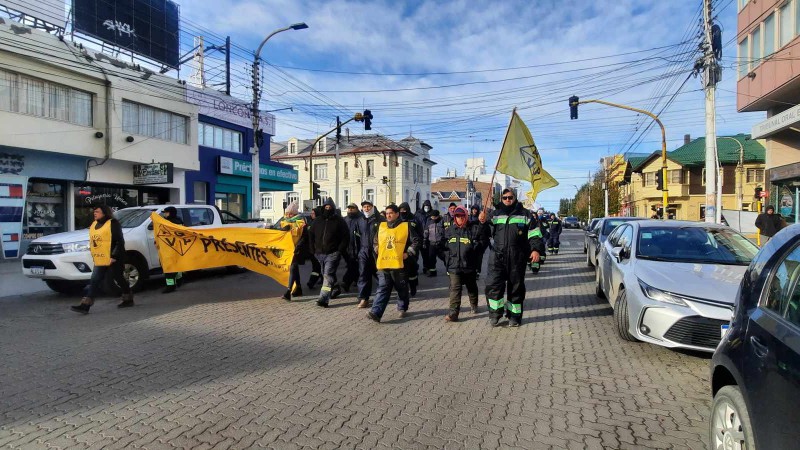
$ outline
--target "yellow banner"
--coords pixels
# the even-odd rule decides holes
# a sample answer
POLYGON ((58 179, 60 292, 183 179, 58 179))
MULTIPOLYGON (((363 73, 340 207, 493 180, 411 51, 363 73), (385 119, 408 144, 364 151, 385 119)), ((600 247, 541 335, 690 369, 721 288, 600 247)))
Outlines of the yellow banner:
POLYGON ((169 273, 237 265, 268 276, 284 286, 288 286, 289 271, 294 251, 294 244, 291 232, 267 229, 247 228, 212 228, 196 229, 173 224, 156 213, 152 213, 155 240, 164 272, 169 273))
POLYGON ((498 161, 497 170, 518 180, 530 182, 532 187, 532 198, 535 199, 539 192, 557 186, 558 182, 548 173, 543 169, 540 155, 529 130, 515 110, 512 116, 498 161))

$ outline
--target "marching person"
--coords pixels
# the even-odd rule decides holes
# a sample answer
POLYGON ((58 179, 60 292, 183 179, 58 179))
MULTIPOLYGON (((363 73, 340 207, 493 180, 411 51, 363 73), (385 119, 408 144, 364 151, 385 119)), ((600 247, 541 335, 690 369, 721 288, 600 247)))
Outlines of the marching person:
POLYGON ((524 297, 526 292, 524 279, 527 261, 538 262, 544 250, 542 235, 536 216, 522 206, 517 200, 513 191, 505 188, 501 195, 501 200, 491 217, 487 219, 485 212, 480 214, 480 222, 487 225, 489 235, 494 239, 494 250, 490 256, 485 291, 489 308, 490 325, 494 327, 498 326, 506 308, 510 327, 518 327, 521 323, 524 297), (504 294, 508 294, 508 302, 505 301, 504 294))
MULTIPOLYGON (((182 273, 165 273, 165 278, 166 286, 162 291, 162 293, 170 293, 175 291, 180 284, 182 284, 182 273)), ((168 206, 162 210, 162 215, 165 219, 174 224, 180 225, 184 224, 182 220, 178 215, 177 209, 173 206, 168 206)))
POLYGON ((373 244, 374 235, 377 231, 377 224, 384 221, 383 217, 377 213, 371 201, 365 200, 361 203, 363 212, 362 217, 359 222, 359 230, 361 247, 358 256, 359 269, 358 288, 358 308, 364 308, 368 307, 373 284, 373 277, 376 273, 376 265, 375 254, 373 244))
POLYGON ((478 222, 479 215, 480 211, 480 206, 478 205, 473 205, 470 210, 470 214, 468 217, 468 222, 478 222))
POLYGON ((378 272, 378 287, 371 310, 367 313, 367 317, 376 322, 380 322, 386 308, 393 289, 397 291, 398 296, 397 307, 401 318, 406 317, 410 302, 407 275, 405 265, 416 260, 416 254, 419 248, 419 237, 413 221, 403 220, 400 215, 400 209, 395 205, 390 205, 385 208, 386 221, 376 224, 377 230, 373 238, 373 245, 376 256, 376 264, 378 272))
MULTIPOLYGON (((413 261, 406 261, 404 265, 404 270, 406 271, 408 287, 411 297, 415 297, 417 292, 419 265, 419 244, 413 253, 413 261)), ((400 221, 408 222, 414 231, 414 235, 418 237, 421 232, 422 225, 419 224, 414 215, 410 213, 410 205, 406 202, 402 202, 399 207, 400 221)), ((386 220, 389 220, 388 208, 386 211, 386 220)))
POLYGON ((443 221, 443 225, 445 229, 449 228, 452 225, 454 217, 453 216, 455 210, 457 206, 455 202, 451 202, 448 207, 448 212, 444 214, 443 221))
POLYGON ((457 322, 460 313, 462 290, 462 286, 466 285, 472 313, 476 314, 478 310, 478 287, 477 283, 478 259, 484 247, 485 233, 485 226, 478 222, 469 222, 467 212, 463 207, 457 207, 454 213, 454 223, 445 232, 444 238, 440 245, 446 256, 446 264, 450 282, 450 294, 449 311, 445 318, 446 322, 457 322))
POLYGON ((547 251, 555 255, 558 254, 559 249, 560 245, 560 235, 563 229, 562 222, 557 217, 555 213, 550 213, 550 219, 548 223, 548 232, 547 251))
MULTIPOLYGON (((417 210, 414 215, 418 228, 420 234, 422 235, 427 226, 429 220, 433 212, 432 205, 430 200, 425 200, 422 207, 417 210)), ((428 274, 428 267, 426 263, 427 259, 427 254, 425 249, 423 248, 419 256, 422 260, 424 274, 428 274)), ((420 244, 424 246, 424 241, 420 244)))
MULTIPOLYGON (((488 238, 481 240, 480 246, 475 248, 477 261, 476 262, 476 279, 479 279, 481 274, 484 256, 486 249, 490 247, 490 242, 488 238)), ((480 205, 473 205, 471 209, 471 213, 468 219, 468 224, 479 225, 480 209, 480 205)))
POLYGON ((281 298, 287 301, 291 301, 293 297, 299 297, 303 295, 301 287, 301 279, 299 266, 304 264, 306 260, 313 258, 309 251, 308 238, 308 225, 305 219, 299 215, 299 207, 297 201, 293 201, 286 207, 284 217, 279 220, 273 228, 291 232, 295 247, 290 269, 288 288, 281 298))
POLYGON ((118 220, 113 217, 113 212, 108 205, 94 206, 93 213, 94 221, 89 229, 89 244, 94 266, 88 288, 87 296, 83 297, 79 305, 69 307, 72 311, 84 314, 88 313, 98 293, 103 282, 108 275, 112 276, 113 280, 122 291, 121 302, 117 306, 121 308, 134 306, 133 293, 129 283, 123 273, 126 254, 124 238, 121 225, 118 220))
POLYGON ((439 257, 441 249, 440 244, 444 237, 445 231, 442 219, 438 210, 433 210, 423 230, 423 248, 422 252, 423 266, 423 273, 427 273, 429 277, 437 277, 437 260, 439 257))
MULTIPOLYGON (((313 289, 322 279, 322 270, 320 262, 316 258, 316 257, 312 252, 309 258, 312 265, 312 271, 310 275, 308 280, 307 285, 309 289, 313 289)), ((322 215, 322 207, 319 206, 312 209, 310 215, 310 222, 308 223, 309 231, 316 218, 322 215)))
POLYGON ((760 244, 763 246, 782 228, 782 219, 780 215, 776 215, 774 206, 769 205, 766 209, 766 212, 758 215, 756 219, 755 224, 759 231, 760 244))
MULTIPOLYGON (((546 244, 549 239, 549 224, 545 213, 543 209, 539 209, 536 215, 538 220, 542 238, 544 244, 546 244)), ((547 257, 547 253, 543 247, 543 251, 540 257, 540 264, 544 264, 547 257)))
POLYGON ((347 215, 343 218, 347 225, 350 239, 347 249, 343 255, 346 266, 346 270, 339 288, 345 292, 349 292, 351 285, 358 282, 359 274, 359 261, 358 256, 361 249, 361 235, 359 229, 363 216, 356 203, 352 203, 347 206, 347 215))
POLYGON ((309 240, 312 250, 322 267, 323 283, 317 303, 318 306, 326 308, 330 299, 338 297, 339 291, 336 285, 337 279, 336 274, 342 254, 347 251, 349 243, 349 230, 341 215, 337 214, 334 201, 329 197, 324 201, 322 212, 313 222, 309 234, 309 240))

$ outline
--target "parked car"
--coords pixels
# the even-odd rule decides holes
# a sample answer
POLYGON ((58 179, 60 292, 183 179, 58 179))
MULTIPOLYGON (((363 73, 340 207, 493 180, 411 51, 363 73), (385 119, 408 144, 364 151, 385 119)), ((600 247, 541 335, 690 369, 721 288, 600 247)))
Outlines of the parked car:
POLYGON ((583 253, 587 253, 588 247, 588 242, 590 239, 588 235, 594 228, 598 222, 599 222, 600 218, 595 218, 590 221, 584 229, 584 240, 583 253))
MULTIPOLYGON (((128 258, 125 265, 125 275, 134 290, 140 290, 149 277, 162 272, 157 250, 155 245, 150 215, 153 211, 159 213, 167 206, 175 206, 185 226, 205 228, 230 226, 239 227, 264 227, 264 222, 248 222, 225 225, 217 208, 209 205, 153 205, 121 209, 115 212, 115 217, 120 221, 125 238, 125 245, 128 258)), ((27 252, 22 258, 23 274, 28 277, 42 279, 50 289, 62 293, 78 293, 87 285, 92 273, 93 263, 88 247, 88 229, 49 235, 32 241, 27 252)))
POLYGON ((710 448, 785 449, 796 448, 800 439, 800 417, 796 410, 800 400, 800 225, 794 225, 779 232, 763 247, 744 274, 730 327, 717 348, 711 360, 711 389, 713 401, 709 426, 710 448))
POLYGON ((587 239, 586 246, 587 247, 586 258, 587 266, 592 267, 596 266, 597 262, 597 254, 602 244, 616 227, 623 223, 631 221, 645 220, 644 218, 630 217, 605 217, 599 219, 594 228, 586 234, 587 239))
POLYGON ((596 274, 596 295, 608 299, 614 311, 614 324, 620 337, 629 341, 642 341, 666 347, 713 352, 721 338, 721 331, 730 321, 737 292, 741 279, 759 249, 746 238, 727 226, 700 222, 647 220, 624 223, 616 228, 603 244, 599 253, 596 274))
POLYGON ((578 218, 573 216, 569 216, 563 219, 563 222, 562 220, 563 228, 568 229, 580 229, 580 222, 578 218))

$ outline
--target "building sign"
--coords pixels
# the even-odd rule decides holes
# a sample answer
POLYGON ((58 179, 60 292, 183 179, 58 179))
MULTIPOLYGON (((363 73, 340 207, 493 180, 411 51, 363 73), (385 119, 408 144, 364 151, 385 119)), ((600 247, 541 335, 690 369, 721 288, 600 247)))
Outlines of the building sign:
POLYGON ((72 0, 73 27, 75 30, 100 39, 106 42, 152 59, 172 68, 177 68, 179 64, 179 5, 168 0, 72 0))
POLYGON ((0 0, 0 4, 4 5, 11 9, 18 11, 31 17, 39 19, 56 26, 64 28, 66 21, 66 9, 64 0, 0 0))
MULTIPOLYGON (((230 175, 252 177, 252 162, 220 156, 219 159, 219 173, 230 175)), ((296 170, 290 169, 285 169, 273 166, 260 164, 260 179, 295 184, 298 182, 298 174, 296 170)))
POLYGON ((153 163, 151 164, 139 164, 133 166, 133 185, 158 184, 169 184, 173 182, 173 163, 153 163))
POLYGON ((785 165, 772 168, 768 170, 769 174, 769 178, 771 182, 773 182, 795 178, 800 178, 800 163, 793 163, 791 164, 785 165))
MULTIPOLYGON (((238 125, 252 130, 252 114, 250 104, 229 96, 223 94, 212 89, 202 89, 186 86, 186 98, 187 102, 197 105, 201 114, 238 125)), ((262 110, 259 114, 260 127, 266 134, 275 135, 275 116, 262 110)))
POLYGON ((751 139, 757 139, 766 137, 789 128, 797 123, 800 119, 800 105, 797 105, 781 113, 775 115, 753 126, 751 133, 751 139))

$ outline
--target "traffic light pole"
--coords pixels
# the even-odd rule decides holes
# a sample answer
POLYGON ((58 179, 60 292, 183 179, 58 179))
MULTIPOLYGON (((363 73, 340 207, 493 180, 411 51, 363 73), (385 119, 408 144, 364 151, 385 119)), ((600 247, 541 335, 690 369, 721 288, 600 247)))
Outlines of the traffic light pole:
MULTIPOLYGON (((319 136, 314 142, 311 147, 309 154, 309 200, 314 200, 313 195, 314 173, 313 162, 313 158, 314 150, 322 139, 333 132, 338 130, 341 126, 346 124, 354 120, 359 121, 363 120, 361 113, 357 113, 351 118, 333 128, 327 132, 319 136)), ((337 161, 338 159, 338 143, 337 145, 337 161)))
POLYGON ((663 209, 663 218, 668 218, 667 208, 668 206, 668 190, 667 167, 666 133, 664 125, 656 115, 648 111, 628 106, 595 99, 591 99, 589 100, 581 100, 577 102, 574 102, 575 106, 578 104, 597 103, 609 106, 628 110, 644 114, 650 117, 660 126, 662 134, 662 173, 663 187, 662 191, 663 209))

